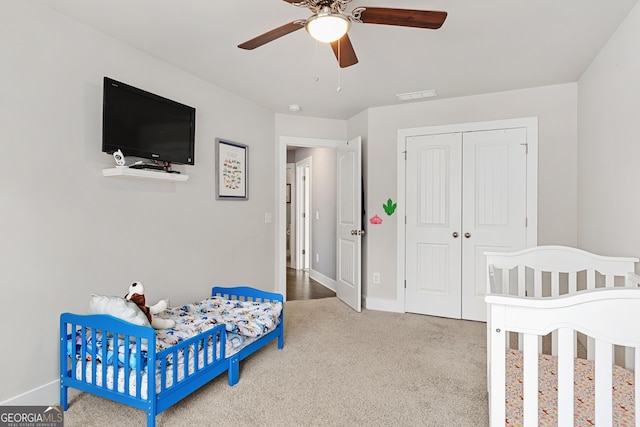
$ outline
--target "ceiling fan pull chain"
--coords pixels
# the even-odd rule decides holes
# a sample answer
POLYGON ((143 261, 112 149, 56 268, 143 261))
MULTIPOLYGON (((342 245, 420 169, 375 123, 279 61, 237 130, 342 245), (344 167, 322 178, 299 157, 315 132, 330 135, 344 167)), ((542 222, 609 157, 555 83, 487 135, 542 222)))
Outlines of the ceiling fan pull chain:
POLYGON ((319 65, 318 46, 319 43, 316 39, 315 44, 315 56, 314 54, 315 63, 314 65, 316 69, 315 78, 314 76, 314 81, 317 82, 320 80, 320 76, 318 71, 319 69, 319 65))
POLYGON ((338 93, 342 91, 341 84, 341 69, 340 65, 341 55, 341 40, 338 40, 337 46, 338 52, 337 56, 338 62, 338 68, 337 66, 338 74, 338 85, 336 89, 338 93))

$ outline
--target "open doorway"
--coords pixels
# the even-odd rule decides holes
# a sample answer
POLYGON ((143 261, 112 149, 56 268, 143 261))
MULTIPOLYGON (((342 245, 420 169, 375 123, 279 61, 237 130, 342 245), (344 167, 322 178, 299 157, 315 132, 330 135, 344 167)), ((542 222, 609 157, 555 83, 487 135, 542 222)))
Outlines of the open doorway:
POLYGON ((286 275, 287 293, 287 300, 324 298, 336 295, 334 290, 335 264, 335 225, 335 162, 336 150, 331 147, 301 147, 287 146, 287 182, 285 190, 286 202, 288 255, 286 275), (315 170, 316 163, 321 170, 315 170))
POLYGON ((282 294, 289 300, 287 284, 286 243, 287 238, 286 227, 286 165, 307 157, 312 157, 313 165, 311 183, 311 205, 308 216, 310 225, 308 258, 310 277, 332 291, 342 300, 359 313, 361 309, 361 240, 363 233, 361 229, 361 138, 357 137, 349 141, 327 140, 281 136, 279 142, 276 165, 278 170, 276 207, 277 213, 276 237, 277 243, 275 274, 276 291, 282 294), (294 160, 288 157, 288 149, 294 147, 298 152, 294 160), (325 156, 326 163, 322 163, 319 159, 325 156), (313 155, 307 154, 313 150, 313 155))

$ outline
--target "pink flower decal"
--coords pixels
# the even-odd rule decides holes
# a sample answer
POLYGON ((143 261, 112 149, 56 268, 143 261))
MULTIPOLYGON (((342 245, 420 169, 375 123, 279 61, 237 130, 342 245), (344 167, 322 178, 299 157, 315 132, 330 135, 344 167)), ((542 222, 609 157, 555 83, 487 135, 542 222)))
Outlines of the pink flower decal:
POLYGON ((375 217, 370 218, 370 223, 375 225, 380 224, 382 224, 383 220, 377 215, 373 216, 375 217))

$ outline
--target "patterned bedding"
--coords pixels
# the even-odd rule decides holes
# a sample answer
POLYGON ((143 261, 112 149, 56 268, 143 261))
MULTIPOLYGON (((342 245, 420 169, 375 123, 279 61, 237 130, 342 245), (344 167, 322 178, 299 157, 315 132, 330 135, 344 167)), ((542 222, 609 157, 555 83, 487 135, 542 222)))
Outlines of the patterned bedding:
MULTIPOLYGON (((254 302, 230 300, 215 296, 180 307, 170 307, 158 317, 174 319, 176 323, 175 328, 156 331, 156 351, 159 352, 224 323, 226 331, 225 356, 229 357, 260 337, 275 329, 278 325, 282 308, 282 302, 254 302)), ((136 353, 135 343, 124 342, 121 338, 116 340, 111 336, 104 340, 101 333, 97 332, 94 339, 91 333, 87 333, 86 347, 87 361, 86 365, 87 379, 91 377, 92 361, 89 354, 94 345, 96 349, 97 369, 100 374, 102 369, 101 358, 106 354, 107 363, 111 363, 117 354, 120 372, 124 367, 125 347, 129 347, 129 367, 136 370, 139 359, 143 367, 142 394, 146 399, 147 350, 143 342, 140 359, 136 353), (102 351, 106 345, 106 353, 102 351)), ((78 376, 82 376, 81 350, 82 332, 77 330, 76 337, 67 341, 68 354, 73 354, 72 347, 75 343, 77 357, 76 372, 78 376)), ((167 387, 171 387, 174 361, 169 357, 166 377, 167 387)), ((178 380, 182 380, 184 361, 181 352, 178 356, 178 380)), ((111 365, 107 369, 107 387, 113 389, 113 369, 111 365)), ((136 376, 131 374, 129 383, 131 396, 136 394, 136 376)), ((118 390, 124 392, 124 374, 118 373, 118 390)), ((190 351, 188 359, 189 372, 193 371, 194 359, 194 351, 190 351)), ((199 365, 202 366, 204 349, 199 348, 199 365)), ((160 371, 156 368, 157 383, 160 387, 160 371)), ((209 344, 207 352, 211 359, 213 348, 209 344)), ((101 374, 96 381, 100 387, 102 381, 101 374)))
MULTIPOLYGON (((595 426, 594 395, 595 391, 594 372, 594 362, 586 359, 575 359, 574 394, 575 426, 595 426)), ((557 357, 546 355, 539 355, 539 426, 557 426, 557 357)), ((523 357, 522 352, 515 350, 507 350, 506 393, 506 426, 523 426, 523 410, 522 406, 523 398, 523 357)), ((634 415, 634 373, 619 366, 613 365, 613 425, 621 427, 635 426, 634 415)))
POLYGON ((225 299, 215 296, 180 307, 170 307, 158 317, 175 319, 176 325, 173 329, 160 330, 156 331, 156 350, 160 351, 207 330, 220 324, 225 324, 227 333, 227 356, 234 354, 247 338, 257 338, 273 330, 278 324, 280 314, 282 310, 282 302, 260 303, 225 299))

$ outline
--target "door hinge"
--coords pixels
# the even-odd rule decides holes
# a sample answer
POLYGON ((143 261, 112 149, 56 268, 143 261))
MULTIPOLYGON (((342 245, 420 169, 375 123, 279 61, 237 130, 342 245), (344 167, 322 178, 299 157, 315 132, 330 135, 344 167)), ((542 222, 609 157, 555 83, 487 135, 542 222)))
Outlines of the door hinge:
POLYGON ((304 211, 302 214, 302 218, 306 218, 306 214, 304 211))
POLYGON ((405 162, 407 159, 407 151, 403 151, 404 157, 405 162))
POLYGON ((406 290, 406 278, 404 281, 404 287, 406 290))
POLYGON ((528 227, 528 217, 525 217, 525 227, 528 227))
POLYGON ((525 154, 528 154, 528 143, 521 143, 523 144, 519 144, 525 146, 525 154))
POLYGON ((302 249, 302 255, 305 255, 306 253, 305 249, 302 249))

